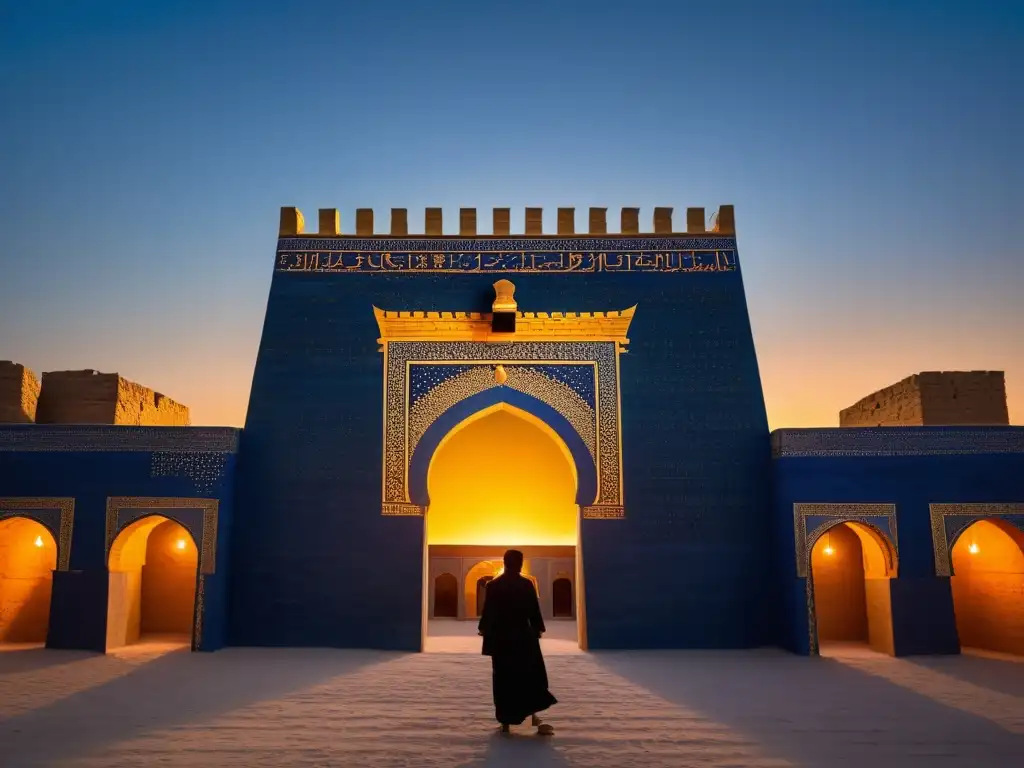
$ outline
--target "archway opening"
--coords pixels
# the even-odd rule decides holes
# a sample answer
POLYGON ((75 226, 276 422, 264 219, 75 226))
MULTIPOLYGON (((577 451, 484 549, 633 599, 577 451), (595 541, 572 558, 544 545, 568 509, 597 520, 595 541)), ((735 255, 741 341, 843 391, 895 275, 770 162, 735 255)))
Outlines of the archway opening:
POLYGON ((454 619, 458 617, 458 581, 455 575, 448 573, 442 573, 434 579, 434 591, 433 614, 434 618, 447 618, 454 619))
POLYGON ((894 575, 893 551, 886 537, 870 526, 847 520, 829 529, 817 539, 811 551, 811 574, 814 603, 814 616, 819 648, 824 652, 837 645, 861 644, 890 655, 894 653, 889 579, 894 575))
POLYGON ((57 547, 55 539, 47 528, 34 520, 22 517, 13 517, 0 521, 0 642, 13 643, 45 643, 48 630, 53 573, 57 566, 57 547))
POLYGON ((163 516, 153 515, 141 519, 126 527, 112 543, 108 562, 109 572, 107 650, 142 641, 189 643, 192 635, 196 606, 196 588, 198 576, 198 550, 190 533, 184 526, 163 516))
MULTIPOLYGON (((524 575, 535 584, 545 619, 554 619, 552 585, 556 572, 576 573, 579 526, 576 465, 567 446, 550 426, 532 415, 502 403, 465 420, 440 440, 426 475, 430 502, 426 516, 428 576, 425 582, 434 594, 427 596, 426 605, 435 607, 427 618, 447 618, 437 610, 439 575, 458 573, 461 587, 457 617, 468 622, 479 619, 488 582, 502 573, 502 554, 511 547, 525 552, 524 575)), ((427 621, 426 634, 446 634, 453 631, 475 637, 475 625, 455 631, 450 623, 434 628, 427 621)), ((577 639, 575 626, 563 629, 577 639)), ((575 609, 563 618, 572 620, 577 613, 575 609)))
POLYGON ((957 539, 951 551, 953 571, 951 582, 956 622, 961 646, 1024 656, 1024 536, 1024 532, 1003 521, 985 519, 973 523, 957 539))
POLYGON ((556 618, 572 618, 574 604, 572 582, 568 577, 560 576, 554 580, 552 587, 552 604, 553 616, 556 618))

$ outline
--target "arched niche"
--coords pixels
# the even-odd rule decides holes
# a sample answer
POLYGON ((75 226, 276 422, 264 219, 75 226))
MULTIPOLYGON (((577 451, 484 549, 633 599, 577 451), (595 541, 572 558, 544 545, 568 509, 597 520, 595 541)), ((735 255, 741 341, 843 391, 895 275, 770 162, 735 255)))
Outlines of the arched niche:
POLYGON ((894 652, 889 580, 897 575, 898 563, 895 546, 883 531, 862 521, 838 519, 816 531, 809 539, 809 623, 816 640, 814 647, 832 644, 866 644, 878 651, 890 654, 894 652))
POLYGON ((57 542, 50 530, 35 519, 14 515, 0 520, 0 642, 21 643, 45 643, 48 631, 53 578, 53 571, 57 569, 58 561, 57 542))
POLYGON ((953 540, 950 552, 952 569, 951 584, 957 630, 962 648, 974 648, 1024 656, 1024 561, 1024 533, 1010 522, 999 518, 983 518, 964 528, 953 540))
POLYGON ((148 638, 186 642, 192 637, 196 616, 196 597, 199 574, 199 547, 188 528, 170 517, 152 513, 135 520, 120 531, 111 544, 108 558, 109 580, 107 626, 107 650, 138 642, 148 638))

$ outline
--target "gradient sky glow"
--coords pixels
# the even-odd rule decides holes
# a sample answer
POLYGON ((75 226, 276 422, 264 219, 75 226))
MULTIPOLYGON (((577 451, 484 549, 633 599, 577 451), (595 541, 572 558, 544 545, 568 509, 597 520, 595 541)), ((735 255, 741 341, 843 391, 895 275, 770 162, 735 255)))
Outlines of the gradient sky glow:
POLYGON ((425 206, 444 206, 445 232, 456 231, 459 206, 513 208, 513 232, 522 231, 525 206, 543 206, 550 233, 558 206, 575 206, 582 231, 588 206, 640 206, 647 228, 655 205, 674 206, 679 227, 686 207, 735 203, 741 260, 771 427, 836 425, 841 407, 920 370, 1002 369, 1007 373, 1011 422, 1024 425, 1024 63, 1024 2, 730 2, 380 0, 282 3, 36 1, 0 4, 0 219, 8 241, 0 260, 0 355, 41 371, 88 368, 118 372, 190 406, 195 424, 242 425, 265 310, 280 205, 297 205, 315 225, 317 207, 338 207, 350 232, 356 207, 374 207, 381 228, 391 207, 409 208, 411 224, 421 222, 425 206))

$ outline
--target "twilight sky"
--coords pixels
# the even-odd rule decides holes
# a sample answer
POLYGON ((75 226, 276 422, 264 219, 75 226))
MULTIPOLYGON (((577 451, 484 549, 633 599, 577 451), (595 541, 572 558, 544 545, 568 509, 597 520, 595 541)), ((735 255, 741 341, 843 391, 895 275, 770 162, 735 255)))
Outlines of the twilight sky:
POLYGON ((1024 48, 1024 2, 795 2, 376 0, 273 4, 182 0, 160 3, 35 0, 0 4, 0 221, 8 241, 0 260, 0 355, 41 371, 90 368, 118 372, 190 406, 195 424, 242 425, 271 275, 279 205, 298 205, 315 228, 317 207, 338 207, 350 232, 356 207, 374 207, 381 228, 391 207, 408 207, 411 224, 421 225, 425 206, 444 206, 445 232, 457 231, 457 207, 475 205, 486 228, 494 205, 513 208, 513 232, 522 231, 523 208, 543 205, 549 233, 559 205, 577 207, 577 227, 585 231, 587 206, 603 206, 616 226, 618 207, 638 205, 647 228, 655 205, 673 206, 681 229, 687 207, 735 203, 740 254, 771 427, 835 425, 842 406, 920 370, 1006 370, 1012 423, 1024 424, 1024 48))

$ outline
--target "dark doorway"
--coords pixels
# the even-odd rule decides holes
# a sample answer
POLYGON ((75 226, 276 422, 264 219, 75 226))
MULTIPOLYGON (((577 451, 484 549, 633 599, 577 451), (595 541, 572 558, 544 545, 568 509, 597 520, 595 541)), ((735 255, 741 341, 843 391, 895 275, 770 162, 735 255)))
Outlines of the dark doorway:
POLYGON ((556 618, 572 618, 573 614, 573 594, 572 583, 568 578, 560 577, 553 582, 553 616, 556 618))
POLYGON ((477 579, 476 590, 476 598, 477 616, 482 616, 486 595, 486 586, 493 580, 493 576, 485 576, 477 579))
POLYGON ((438 618, 458 618, 458 579, 450 573, 444 573, 435 578, 433 617, 438 618))

